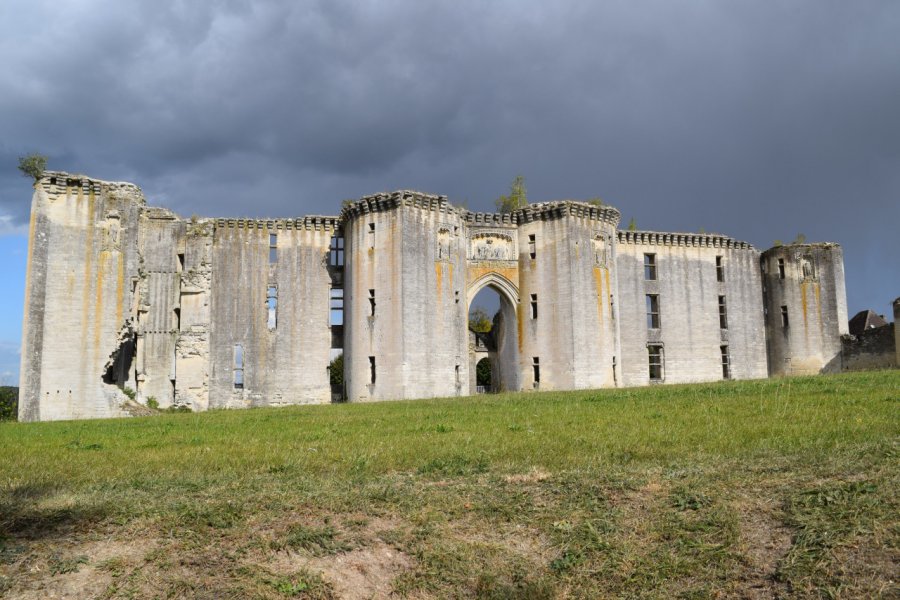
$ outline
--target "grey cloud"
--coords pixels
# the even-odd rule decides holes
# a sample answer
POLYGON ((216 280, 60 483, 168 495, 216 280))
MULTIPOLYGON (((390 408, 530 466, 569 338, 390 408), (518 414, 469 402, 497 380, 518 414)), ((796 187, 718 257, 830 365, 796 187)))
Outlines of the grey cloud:
MULTIPOLYGON (((151 199, 186 214, 287 215, 336 212, 339 200, 381 190, 413 187, 442 193, 485 210, 518 172, 526 175, 532 199, 601 196, 647 228, 721 231, 763 246, 803 231, 809 238, 836 240, 845 246, 851 310, 871 305, 881 313, 899 288, 897 229, 900 145, 899 5, 891 1, 856 3, 810 0, 786 3, 734 2, 396 2, 112 2, 33 3, 16 0, 0 7, 9 34, 0 40, 0 161, 13 166, 17 155, 34 148, 48 153, 54 167, 140 183, 151 199)), ((27 217, 27 185, 10 169, 0 174, 0 211, 21 222, 27 217)))

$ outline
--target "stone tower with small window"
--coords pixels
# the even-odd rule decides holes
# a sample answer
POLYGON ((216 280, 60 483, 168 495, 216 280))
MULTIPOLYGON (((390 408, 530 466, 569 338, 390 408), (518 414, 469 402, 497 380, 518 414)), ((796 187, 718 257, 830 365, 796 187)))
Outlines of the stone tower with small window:
POLYGON ((769 375, 813 374, 823 372, 839 372, 841 368, 841 347, 840 336, 848 333, 848 322, 842 248, 833 243, 779 245, 766 251, 760 257, 763 285, 769 375))

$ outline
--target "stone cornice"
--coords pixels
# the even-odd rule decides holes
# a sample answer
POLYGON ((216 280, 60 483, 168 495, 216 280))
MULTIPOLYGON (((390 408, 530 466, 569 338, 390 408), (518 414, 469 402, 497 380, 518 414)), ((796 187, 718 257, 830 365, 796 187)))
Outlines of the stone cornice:
POLYGON ((218 218, 214 220, 217 229, 252 229, 281 230, 311 230, 334 231, 340 227, 339 218, 332 216, 309 216, 295 219, 232 219, 218 218))
POLYGON ((617 235, 617 242, 621 244, 702 247, 756 250, 751 244, 718 234, 682 233, 643 231, 636 231, 618 230, 617 235))

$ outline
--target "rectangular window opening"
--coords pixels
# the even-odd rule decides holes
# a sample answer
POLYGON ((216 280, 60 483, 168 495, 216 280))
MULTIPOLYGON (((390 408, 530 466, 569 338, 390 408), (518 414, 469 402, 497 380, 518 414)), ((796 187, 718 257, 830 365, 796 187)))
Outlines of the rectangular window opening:
POLYGON ((234 389, 243 389, 244 385, 244 352, 241 344, 235 344, 233 350, 233 383, 234 389))
POLYGON ((370 376, 370 384, 374 385, 376 382, 376 362, 374 356, 369 356, 370 376))
POLYGON ((177 255, 177 270, 178 272, 182 272, 184 271, 185 261, 185 255, 184 253, 180 253, 178 254, 177 255))
POLYGON ((331 288, 330 293, 330 305, 329 326, 343 326, 344 322, 344 292, 343 288, 331 288))
POLYGON ((720 346, 722 367, 723 379, 730 379, 731 377, 729 350, 727 345, 720 346))
POLYGON ((533 369, 534 387, 538 387, 540 383, 540 368, 539 357, 533 357, 533 369))
POLYGON ((537 294, 531 294, 531 300, 530 304, 531 308, 531 318, 535 320, 538 316, 537 294))
POLYGON ((787 328, 789 326, 788 307, 785 305, 781 306, 781 310, 782 324, 783 328, 787 328))
POLYGON ((180 308, 175 308, 173 310, 175 325, 175 327, 174 327, 176 331, 180 331, 180 327, 181 313, 180 308))
POLYGON ((267 287, 267 326, 269 330, 273 330, 276 328, 277 310, 277 287, 275 286, 271 285, 267 287))
POLYGON ((649 329, 660 329, 660 319, 659 296, 655 294, 647 294, 646 299, 647 327, 649 329))
POLYGON ((273 264, 277 262, 277 234, 271 233, 269 235, 269 263, 273 264))
POLYGON ((656 254, 652 253, 646 253, 644 256, 644 280, 653 281, 657 280, 657 275, 656 254))
POLYGON ((336 267, 344 267, 344 239, 341 235, 336 235, 331 238, 329 246, 328 265, 336 267))
POLYGON ((728 329, 727 321, 726 296, 718 296, 719 306, 719 313, 720 329, 728 329))
POLYGON ((531 259, 536 259, 536 238, 535 234, 529 234, 528 239, 529 250, 529 254, 531 259))
POLYGON ((375 297, 375 289, 369 289, 369 293, 368 297, 370 308, 370 316, 373 317, 375 316, 375 310, 376 306, 375 297))
POLYGON ((662 381, 663 377, 663 349, 662 345, 648 345, 648 353, 649 377, 651 381, 662 381))
POLYGON ((784 259, 778 259, 778 264, 779 278, 781 279, 785 279, 785 266, 784 259))
POLYGON ((723 256, 719 255, 720 256, 716 256, 716 273, 718 282, 725 282, 725 270, 723 256))

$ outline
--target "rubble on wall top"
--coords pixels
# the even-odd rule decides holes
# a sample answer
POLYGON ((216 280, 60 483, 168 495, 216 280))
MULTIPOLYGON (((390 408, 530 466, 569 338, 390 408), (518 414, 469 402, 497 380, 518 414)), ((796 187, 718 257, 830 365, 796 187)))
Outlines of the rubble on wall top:
POLYGON ((617 235, 617 243, 647 245, 706 247, 756 250, 753 246, 747 242, 741 241, 719 234, 684 233, 666 232, 618 230, 617 235))
POLYGON ((833 242, 805 242, 803 243, 794 243, 780 244, 772 247, 764 251, 763 254, 777 253, 783 251, 792 251, 817 248, 827 249, 834 248, 840 248, 840 244, 833 242))

